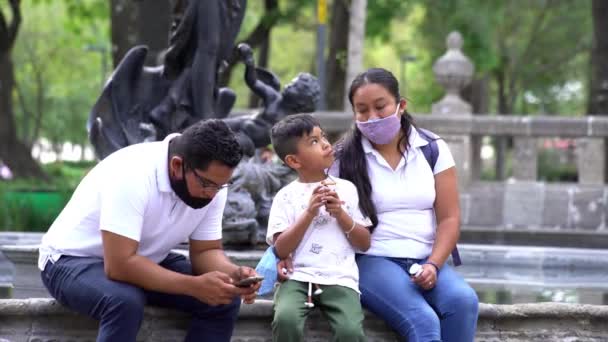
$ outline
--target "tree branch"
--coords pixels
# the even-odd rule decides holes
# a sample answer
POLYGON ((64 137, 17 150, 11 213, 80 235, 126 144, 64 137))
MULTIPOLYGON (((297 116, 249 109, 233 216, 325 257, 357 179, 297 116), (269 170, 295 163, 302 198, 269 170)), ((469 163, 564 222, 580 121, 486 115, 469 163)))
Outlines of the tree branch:
POLYGON ((8 45, 9 49, 12 48, 17 36, 22 17, 21 16, 20 4, 21 0, 10 0, 10 4, 13 16, 10 24, 8 27, 7 33, 8 41, 8 45))
POLYGON ((278 21, 281 16, 277 1, 266 1, 266 10, 264 15, 256 27, 249 36, 242 41, 243 43, 247 43, 250 47, 254 48, 261 44, 264 40, 268 33, 272 28, 278 21))
POLYGON ((24 136, 29 136, 29 120, 32 115, 27 104, 24 93, 18 81, 16 80, 15 79, 14 86, 17 94, 18 100, 24 115, 24 119, 25 119, 23 124, 24 132, 24 136))
POLYGON ((519 77, 522 65, 520 61, 525 61, 531 50, 533 45, 535 44, 540 35, 541 28, 542 28, 550 6, 549 5, 553 1, 548 0, 544 2, 540 13, 535 21, 530 34, 530 38, 522 54, 518 57, 511 60, 509 64, 513 67, 512 71, 509 75, 507 90, 509 101, 509 107, 512 108, 514 103, 516 83, 519 77))

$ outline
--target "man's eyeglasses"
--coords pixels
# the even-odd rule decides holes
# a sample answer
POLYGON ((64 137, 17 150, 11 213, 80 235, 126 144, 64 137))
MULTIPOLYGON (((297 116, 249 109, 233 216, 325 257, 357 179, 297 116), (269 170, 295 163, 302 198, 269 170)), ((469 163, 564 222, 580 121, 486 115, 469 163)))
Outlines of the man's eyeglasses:
POLYGON ((192 167, 191 170, 198 182, 200 186, 206 190, 216 192, 220 191, 221 189, 228 188, 231 184, 232 186, 232 181, 222 185, 218 185, 218 184, 200 175, 199 175, 192 167))

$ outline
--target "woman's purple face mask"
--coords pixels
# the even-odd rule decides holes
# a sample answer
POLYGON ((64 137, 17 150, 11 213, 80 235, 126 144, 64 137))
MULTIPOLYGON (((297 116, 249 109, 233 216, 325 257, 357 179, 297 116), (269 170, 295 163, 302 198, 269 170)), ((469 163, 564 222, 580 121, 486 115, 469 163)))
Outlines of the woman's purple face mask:
POLYGON ((400 103, 399 103, 396 110, 392 115, 382 118, 370 119, 366 121, 362 121, 356 120, 357 127, 365 137, 373 143, 376 144, 382 145, 390 143, 398 133, 400 129, 400 119, 399 115, 400 103))

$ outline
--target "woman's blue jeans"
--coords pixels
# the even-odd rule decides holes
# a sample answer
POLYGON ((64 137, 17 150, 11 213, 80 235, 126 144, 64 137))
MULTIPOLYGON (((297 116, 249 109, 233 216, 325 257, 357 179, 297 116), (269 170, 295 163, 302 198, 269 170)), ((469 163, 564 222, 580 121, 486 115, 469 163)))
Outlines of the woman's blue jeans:
MULTIPOLYGON (((44 284, 52 296, 64 305, 76 311, 94 318, 100 321, 97 341, 126 342, 135 341, 144 315, 144 305, 149 304, 157 306, 174 308, 192 314, 192 320, 185 341, 230 341, 239 310, 241 299, 237 297, 230 305, 210 306, 192 297, 148 291, 129 284, 108 279, 104 271, 103 260, 99 258, 63 256, 55 263, 49 261, 41 275, 44 284)), ((184 274, 191 274, 191 263, 184 257, 177 254, 171 254, 159 264, 163 267, 184 274)))
POLYGON ((445 341, 450 342, 470 342, 474 340, 476 330, 478 314, 478 299, 475 292, 453 268, 446 264, 441 268, 436 285, 433 289, 427 291, 419 287, 411 281, 407 271, 412 264, 423 260, 400 258, 391 258, 367 255, 357 255, 357 261, 360 277, 359 286, 362 293, 361 300, 364 307, 382 319, 397 332, 400 337, 409 342, 445 341))

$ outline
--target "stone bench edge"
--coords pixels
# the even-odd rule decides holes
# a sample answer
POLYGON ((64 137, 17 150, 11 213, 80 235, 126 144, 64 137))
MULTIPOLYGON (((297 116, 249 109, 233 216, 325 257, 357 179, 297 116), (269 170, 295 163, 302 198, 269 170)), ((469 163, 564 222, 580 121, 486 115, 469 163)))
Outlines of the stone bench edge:
MULTIPOLYGON (((559 303, 548 303, 510 304, 494 304, 480 303, 479 310, 479 318, 488 320, 518 318, 526 317, 531 318, 585 318, 608 319, 608 306, 602 305, 559 303)), ((28 299, 0 299, 0 317, 17 316, 58 315, 78 315, 64 307, 53 298, 30 298, 28 299)), ((253 304, 249 305, 243 304, 239 314, 239 318, 246 319, 253 319, 265 317, 272 318, 272 300, 259 299, 253 304)), ((145 316, 156 317, 169 317, 176 318, 180 316, 186 316, 186 314, 174 310, 152 307, 145 307, 145 316)))

